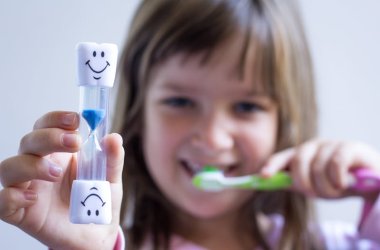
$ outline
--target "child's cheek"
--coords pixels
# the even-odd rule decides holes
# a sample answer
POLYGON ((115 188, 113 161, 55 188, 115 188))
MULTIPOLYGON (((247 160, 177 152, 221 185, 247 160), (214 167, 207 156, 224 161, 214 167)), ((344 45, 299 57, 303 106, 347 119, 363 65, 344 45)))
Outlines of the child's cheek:
POLYGON ((250 168, 250 172, 258 172, 265 162, 274 152, 276 148, 277 129, 277 125, 274 120, 269 120, 266 122, 258 123, 252 126, 242 128, 241 141, 242 141, 243 149, 245 155, 248 160, 247 166, 250 168))

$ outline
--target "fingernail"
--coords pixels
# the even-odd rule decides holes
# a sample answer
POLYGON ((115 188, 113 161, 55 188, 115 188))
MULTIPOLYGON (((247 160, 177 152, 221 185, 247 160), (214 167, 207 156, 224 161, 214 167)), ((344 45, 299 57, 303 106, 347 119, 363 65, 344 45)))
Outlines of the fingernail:
POLYGON ((63 171, 61 167, 57 166, 58 165, 51 164, 49 167, 49 174, 54 177, 60 177, 62 173, 62 171, 63 171))
POLYGON ((273 175, 274 174, 272 169, 268 168, 263 168, 261 171, 261 175, 263 175, 265 177, 269 177, 273 175))
POLYGON ((62 119, 62 122, 64 125, 71 126, 75 124, 77 115, 74 113, 70 113, 65 115, 64 115, 62 119))
POLYGON ((26 200, 33 201, 37 200, 37 195, 34 191, 30 190, 26 190, 25 192, 24 190, 24 196, 26 200))
POLYGON ((78 136, 75 134, 70 133, 66 134, 63 134, 62 139, 62 143, 65 147, 72 148, 77 147, 78 143, 78 136))
POLYGON ((118 138, 119 144, 122 145, 123 145, 123 139, 121 135, 116 133, 114 133, 118 138))

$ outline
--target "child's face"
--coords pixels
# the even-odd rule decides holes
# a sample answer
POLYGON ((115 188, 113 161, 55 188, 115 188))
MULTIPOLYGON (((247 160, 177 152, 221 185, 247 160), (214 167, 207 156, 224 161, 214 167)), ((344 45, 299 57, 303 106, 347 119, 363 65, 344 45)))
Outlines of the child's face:
MULTIPOLYGON (((231 190, 218 193, 212 193, 201 191, 193 186, 191 180, 194 174, 205 165, 212 165, 225 171, 225 175, 234 176, 250 174, 258 172, 264 162, 274 151, 276 142, 278 121, 276 104, 266 95, 257 91, 252 85, 252 74, 246 73, 244 79, 240 79, 236 67, 238 63, 241 42, 238 38, 226 45, 217 48, 212 55, 206 62, 202 64, 203 55, 194 55, 176 54, 154 68, 150 79, 145 105, 144 152, 149 171, 162 192, 178 207, 195 217, 204 219, 219 216, 235 210, 251 196, 252 192, 231 190)), ((254 67, 248 62, 246 68, 254 67)))

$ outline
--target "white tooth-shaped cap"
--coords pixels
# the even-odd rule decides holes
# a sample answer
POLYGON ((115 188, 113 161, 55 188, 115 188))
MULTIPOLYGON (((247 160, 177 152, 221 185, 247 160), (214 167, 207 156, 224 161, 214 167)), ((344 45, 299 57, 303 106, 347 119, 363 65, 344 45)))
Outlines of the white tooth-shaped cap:
POLYGON ((115 44, 105 43, 99 44, 91 42, 87 42, 83 43, 79 43, 76 48, 77 54, 77 68, 78 86, 97 86, 112 87, 114 83, 115 78, 118 50, 117 46, 115 44))

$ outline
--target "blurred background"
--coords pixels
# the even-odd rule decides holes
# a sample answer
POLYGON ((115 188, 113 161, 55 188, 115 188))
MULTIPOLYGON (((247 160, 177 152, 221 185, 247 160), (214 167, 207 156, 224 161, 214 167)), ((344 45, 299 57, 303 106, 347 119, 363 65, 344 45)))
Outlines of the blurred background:
MULTIPOLYGON (((14 0, 10 1, 0 0, 0 84, 1 88, 0 93, 0 161, 17 153, 19 141, 23 135, 31 130, 35 120, 45 113, 52 110, 78 110, 78 89, 75 84, 75 45, 81 41, 112 42, 122 47, 134 11, 139 0, 116 0, 102 1, 98 0, 64 1, 37 0, 31 1, 14 0)), ((320 111, 320 135, 327 138, 340 139, 347 139, 367 142, 380 150, 380 116, 377 109, 380 105, 380 65, 378 61, 380 57, 380 17, 379 13, 380 1, 374 0, 321 0, 317 1, 299 0, 314 60, 317 84, 318 99, 320 111)), ((318 216, 320 221, 338 220, 350 223, 357 223, 362 203, 359 199, 350 198, 340 201, 324 201, 319 199, 316 203, 318 216)), ((0 249, 27 249, 31 250, 46 249, 41 243, 12 226, 0 221, 0 249)))

